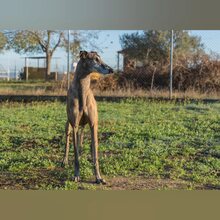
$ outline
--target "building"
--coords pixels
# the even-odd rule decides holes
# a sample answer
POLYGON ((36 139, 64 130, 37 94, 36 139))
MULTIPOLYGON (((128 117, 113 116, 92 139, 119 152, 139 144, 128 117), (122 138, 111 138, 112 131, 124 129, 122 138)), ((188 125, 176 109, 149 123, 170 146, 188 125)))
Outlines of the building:
POLYGON ((133 59, 129 57, 127 52, 125 51, 127 50, 123 50, 116 52, 118 53, 117 60, 117 69, 119 72, 120 68, 120 56, 122 56, 122 71, 127 72, 127 71, 136 69, 137 67, 141 67, 143 66, 143 62, 137 59, 133 59))

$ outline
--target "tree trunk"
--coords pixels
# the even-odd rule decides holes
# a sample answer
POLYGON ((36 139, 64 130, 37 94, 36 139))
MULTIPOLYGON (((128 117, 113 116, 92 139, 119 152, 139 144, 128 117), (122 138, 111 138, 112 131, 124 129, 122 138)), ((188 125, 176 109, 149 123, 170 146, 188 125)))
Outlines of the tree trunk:
POLYGON ((47 52, 46 55, 46 80, 49 80, 51 68, 51 60, 52 56, 50 52, 47 52))
POLYGON ((152 92, 154 85, 154 80, 156 71, 156 67, 155 66, 153 73, 151 83, 151 90, 150 91, 152 92))

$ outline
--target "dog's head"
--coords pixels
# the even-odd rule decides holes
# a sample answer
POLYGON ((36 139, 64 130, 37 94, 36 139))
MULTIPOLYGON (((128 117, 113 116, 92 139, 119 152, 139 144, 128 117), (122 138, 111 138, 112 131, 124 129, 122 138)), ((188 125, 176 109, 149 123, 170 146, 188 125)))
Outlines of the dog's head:
POLYGON ((80 51, 80 59, 84 68, 85 68, 90 72, 97 72, 103 74, 108 74, 113 73, 113 69, 103 62, 98 53, 93 51, 89 52, 85 51, 80 51))

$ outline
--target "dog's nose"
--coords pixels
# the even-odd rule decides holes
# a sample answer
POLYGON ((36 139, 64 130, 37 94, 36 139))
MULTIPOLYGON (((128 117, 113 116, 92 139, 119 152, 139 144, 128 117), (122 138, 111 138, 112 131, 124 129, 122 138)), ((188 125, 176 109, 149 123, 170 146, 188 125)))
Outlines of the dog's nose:
POLYGON ((109 73, 113 73, 114 72, 112 68, 110 68, 109 71, 109 73))

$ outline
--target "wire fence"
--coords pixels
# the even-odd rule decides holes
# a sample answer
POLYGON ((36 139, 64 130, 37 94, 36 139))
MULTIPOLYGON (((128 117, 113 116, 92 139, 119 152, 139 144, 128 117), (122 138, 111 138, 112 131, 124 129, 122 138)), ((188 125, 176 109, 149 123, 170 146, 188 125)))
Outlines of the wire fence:
MULTIPOLYGON (((123 49, 113 51, 112 48, 104 50, 105 56, 105 62, 115 67, 115 73, 104 77, 96 74, 92 74, 92 87, 96 95, 125 96, 147 96, 180 97, 199 97, 220 98, 220 31, 174 31, 152 31, 148 38, 151 38, 148 43, 144 42, 141 47, 136 47, 135 56, 130 54, 135 51, 123 49), (139 59, 141 52, 145 55, 139 59)), ((59 82, 52 86, 54 92, 62 90, 64 95, 66 91, 66 67, 62 59, 52 60, 52 71, 58 72, 63 76, 57 78, 59 82)), ((7 79, 12 78, 19 79, 21 69, 16 68, 16 62, 6 57, 5 63, 9 65, 1 65, 0 74, 7 79), (13 62, 15 64, 10 66, 13 62)), ((34 60, 29 60, 29 66, 41 66, 45 67, 45 61, 38 62, 34 60)), ((45 86, 45 92, 50 91, 45 86)), ((2 58, 0 64, 5 60, 2 58)))
MULTIPOLYGON (((113 90, 117 91, 121 90, 130 95, 134 94, 143 96, 156 95, 169 97, 182 96, 214 97, 219 97, 220 89, 220 48, 219 44, 220 36, 220 31, 173 31, 162 32, 158 33, 159 37, 166 37, 166 42, 161 43, 158 39, 154 41, 158 44, 146 45, 144 51, 146 55, 144 59, 138 59, 139 53, 143 49, 141 48, 136 51, 126 48, 118 52, 118 58, 117 65, 118 75, 114 77, 110 76, 103 79, 98 85, 102 91, 113 90), (132 56, 129 55, 133 53, 137 53, 132 56)), ((154 32, 154 38, 158 37, 154 32)), ((133 39, 129 38, 130 42, 133 39)))

